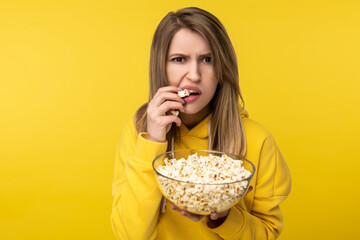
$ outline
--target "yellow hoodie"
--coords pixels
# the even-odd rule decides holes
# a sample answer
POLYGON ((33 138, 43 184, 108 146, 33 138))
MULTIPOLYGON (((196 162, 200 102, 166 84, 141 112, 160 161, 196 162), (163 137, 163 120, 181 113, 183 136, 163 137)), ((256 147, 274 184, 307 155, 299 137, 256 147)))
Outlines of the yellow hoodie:
MULTIPOLYGON (((279 207, 280 203, 286 199, 290 192, 291 178, 289 170, 270 132, 260 124, 248 118, 247 111, 242 111, 242 117, 247 143, 247 149, 245 157, 255 164, 256 171, 251 184, 253 188, 237 205, 231 208, 225 222, 217 228, 211 229, 207 227, 205 218, 198 222, 194 222, 170 208, 170 204, 167 200, 165 213, 160 213, 162 195, 157 185, 152 165, 153 158, 166 151, 168 142, 158 143, 147 140, 146 133, 137 134, 132 119, 125 123, 121 131, 117 149, 114 170, 114 176, 112 188, 114 202, 113 200, 111 221, 113 230, 118 239, 125 240, 140 240, 157 239, 161 240, 222 239, 242 239, 246 240, 257 239, 263 240, 268 239, 276 239, 283 228, 283 218, 279 207)), ((191 148, 196 149, 208 149, 208 121, 212 118, 211 114, 195 127, 189 131, 182 123, 180 130, 181 142, 175 141, 175 149, 191 148)))

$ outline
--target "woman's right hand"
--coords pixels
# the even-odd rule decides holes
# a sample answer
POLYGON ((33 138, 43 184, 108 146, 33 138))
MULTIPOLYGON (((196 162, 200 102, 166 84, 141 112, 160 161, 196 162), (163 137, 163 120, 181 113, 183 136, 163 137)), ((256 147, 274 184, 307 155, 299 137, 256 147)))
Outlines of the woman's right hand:
POLYGON ((176 123, 178 127, 181 125, 181 121, 179 117, 170 113, 171 110, 175 110, 177 109, 182 112, 185 112, 185 108, 182 103, 183 101, 178 94, 179 89, 174 86, 169 86, 165 87, 159 88, 152 100, 149 103, 147 110, 147 139, 152 141, 159 142, 165 142, 167 132, 171 129, 172 123, 176 123))

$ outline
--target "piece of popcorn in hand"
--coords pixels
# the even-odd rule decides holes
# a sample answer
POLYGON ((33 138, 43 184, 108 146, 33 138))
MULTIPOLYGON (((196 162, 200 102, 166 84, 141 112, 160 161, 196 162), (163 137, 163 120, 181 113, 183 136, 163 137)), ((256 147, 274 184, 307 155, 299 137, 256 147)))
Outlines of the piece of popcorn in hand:
POLYGON ((179 110, 172 110, 170 111, 171 113, 172 114, 176 116, 180 115, 179 114, 179 110))
MULTIPOLYGON (((196 91, 185 89, 178 91, 178 94, 181 98, 185 97, 190 96, 191 93, 196 93, 196 91)), ((170 111, 172 115, 178 116, 179 114, 179 110, 172 110, 170 111)))

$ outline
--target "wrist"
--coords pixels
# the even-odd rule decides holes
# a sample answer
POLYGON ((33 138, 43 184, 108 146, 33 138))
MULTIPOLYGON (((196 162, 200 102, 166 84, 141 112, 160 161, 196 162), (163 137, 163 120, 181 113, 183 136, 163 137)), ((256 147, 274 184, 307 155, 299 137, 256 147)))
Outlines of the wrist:
POLYGON ((153 136, 148 132, 147 135, 147 140, 155 142, 163 143, 167 141, 166 140, 165 138, 160 139, 153 136))

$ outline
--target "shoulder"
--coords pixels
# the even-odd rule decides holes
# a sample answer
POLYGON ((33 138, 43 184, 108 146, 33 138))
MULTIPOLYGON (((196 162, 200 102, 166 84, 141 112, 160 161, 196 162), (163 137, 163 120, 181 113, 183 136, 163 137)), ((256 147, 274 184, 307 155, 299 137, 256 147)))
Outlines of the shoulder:
POLYGON ((130 131, 136 131, 135 127, 134 118, 135 117, 130 117, 126 119, 123 123, 122 128, 125 128, 129 130, 130 131))
POLYGON ((239 110, 244 129, 246 136, 251 138, 252 139, 256 139, 260 141, 265 139, 271 135, 270 131, 263 125, 256 121, 250 118, 247 110, 239 105, 239 110))
POLYGON ((258 122, 250 118, 247 110, 239 105, 239 109, 244 130, 245 134, 247 149, 247 151, 252 150, 259 151, 259 147, 261 149, 265 141, 266 142, 271 142, 275 144, 273 137, 270 131, 265 126, 258 122))
POLYGON ((136 139, 138 134, 137 133, 135 126, 134 119, 133 117, 130 117, 124 121, 121 127, 120 133, 120 137, 124 137, 126 136, 132 139, 136 139))
POLYGON ((256 144, 261 144, 266 140, 274 139, 270 131, 265 126, 258 122, 252 119, 245 117, 242 120, 246 137, 248 143, 256 144))

